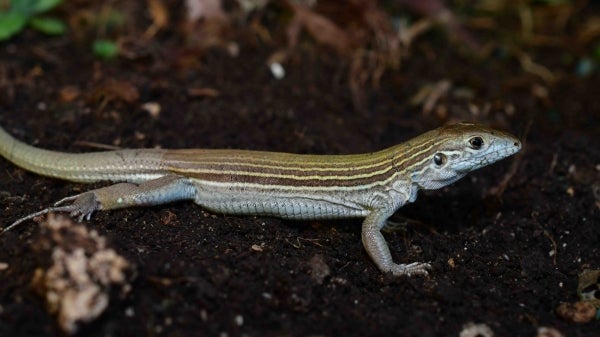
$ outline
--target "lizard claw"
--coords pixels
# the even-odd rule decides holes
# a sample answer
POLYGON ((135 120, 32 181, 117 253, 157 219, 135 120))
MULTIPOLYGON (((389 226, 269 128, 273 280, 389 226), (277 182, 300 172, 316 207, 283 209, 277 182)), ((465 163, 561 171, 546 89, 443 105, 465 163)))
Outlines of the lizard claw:
POLYGON ((90 220, 92 213, 101 208, 100 203, 97 201, 95 193, 90 191, 61 199, 52 206, 37 212, 28 215, 19 219, 0 231, 0 235, 10 230, 21 223, 39 216, 47 214, 51 212, 67 212, 72 217, 77 217, 78 221, 82 222, 84 218, 90 220), (72 202, 70 204, 62 205, 68 202, 72 202))
POLYGON ((78 221, 81 222, 85 219, 88 220, 90 219, 93 212, 100 209, 100 205, 96 199, 96 195, 92 192, 86 192, 81 194, 64 198, 55 203, 54 207, 50 207, 48 211, 57 212, 69 212, 70 217, 77 217, 78 221), (59 206, 67 202, 73 202, 67 205, 59 206))
POLYGON ((431 264, 427 263, 414 262, 409 264, 396 264, 392 266, 391 271, 394 276, 399 276, 403 275, 410 276, 416 275, 423 276, 427 276, 428 272, 431 268, 431 264))

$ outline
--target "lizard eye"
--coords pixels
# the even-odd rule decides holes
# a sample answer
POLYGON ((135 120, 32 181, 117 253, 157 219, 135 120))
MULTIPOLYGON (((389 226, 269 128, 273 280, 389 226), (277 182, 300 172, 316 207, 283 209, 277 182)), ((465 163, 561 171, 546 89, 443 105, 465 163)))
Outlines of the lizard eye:
POLYGON ((436 153, 433 158, 434 162, 437 166, 439 166, 443 165, 446 161, 446 157, 444 154, 440 153, 436 153))
POLYGON ((480 149, 484 143, 483 139, 480 137, 474 137, 469 140, 469 143, 472 149, 480 149))

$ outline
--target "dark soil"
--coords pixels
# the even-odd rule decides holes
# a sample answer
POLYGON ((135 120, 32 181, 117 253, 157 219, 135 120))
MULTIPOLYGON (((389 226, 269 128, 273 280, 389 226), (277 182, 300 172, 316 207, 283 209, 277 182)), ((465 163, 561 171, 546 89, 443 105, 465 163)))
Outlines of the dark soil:
MULTIPOLYGON (((578 78, 569 67, 555 67, 562 75, 543 100, 531 92, 538 78, 524 72, 515 60, 492 56, 476 61, 434 33, 420 38, 399 70, 386 72, 377 90, 365 88, 365 105, 357 109, 346 80, 347 67, 333 52, 298 50, 282 80, 273 79, 265 63, 275 47, 242 42, 237 58, 217 49, 206 53, 197 68, 177 69, 164 60, 172 56, 167 49, 151 56, 102 62, 94 60, 86 47, 72 42, 69 37, 50 38, 28 31, 1 47, 0 124, 19 139, 44 148, 73 152, 94 151, 90 146, 77 144, 82 141, 132 148, 148 147, 181 148, 235 148, 323 154, 356 153, 376 150, 395 144, 447 122, 465 120, 484 123, 523 137, 525 149, 517 156, 478 171, 442 190, 421 193, 415 203, 400 209, 391 220, 408 223, 405 229, 385 235, 397 262, 432 261, 433 269, 429 277, 396 277, 382 274, 367 256, 360 242, 360 221, 287 221, 271 218, 214 215, 191 203, 96 213, 88 225, 109 239, 110 245, 135 265, 138 273, 126 298, 113 297, 106 313, 81 329, 81 336, 316 336, 457 336, 467 322, 486 323, 499 336, 535 336, 539 326, 554 327, 566 336, 600 336, 600 320, 580 325, 560 319, 554 311, 561 302, 575 302, 578 274, 585 269, 600 269, 600 100, 600 73, 578 78), (475 97, 469 100, 450 95, 442 100, 447 112, 425 114, 407 102, 423 86, 444 79, 451 80, 455 88, 471 88, 475 97), (157 102, 163 109, 156 119, 140 107, 147 102, 157 102), (81 95, 72 101, 60 94, 68 85, 78 89, 81 95), (116 82, 138 89, 139 97, 130 100, 116 82), (187 89, 217 89, 218 95, 191 96, 187 89), (322 280, 314 274, 321 261, 331 270, 322 280), (492 193, 497 186, 506 187, 502 193, 492 193), (515 168, 504 186, 500 183, 515 168)), ((42 299, 30 289, 35 269, 47 266, 50 258, 32 247, 41 233, 33 221, 0 237, 0 260, 9 266, 0 272, 0 336, 53 336, 61 334, 54 317, 47 313, 42 299)), ((61 198, 105 184, 89 186, 36 176, 0 159, 0 204, 4 226, 61 198)), ((152 48, 175 46, 177 41, 170 36, 161 36, 152 48)), ((541 60, 555 65, 559 56, 543 52, 541 60)))

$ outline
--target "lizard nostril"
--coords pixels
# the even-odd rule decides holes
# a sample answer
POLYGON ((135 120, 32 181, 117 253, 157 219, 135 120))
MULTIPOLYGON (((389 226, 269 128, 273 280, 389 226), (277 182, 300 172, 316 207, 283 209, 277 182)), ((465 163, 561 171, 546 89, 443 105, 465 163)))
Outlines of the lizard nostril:
POLYGON ((517 141, 515 142, 514 143, 515 148, 516 147, 520 147, 520 143, 521 142, 517 141))

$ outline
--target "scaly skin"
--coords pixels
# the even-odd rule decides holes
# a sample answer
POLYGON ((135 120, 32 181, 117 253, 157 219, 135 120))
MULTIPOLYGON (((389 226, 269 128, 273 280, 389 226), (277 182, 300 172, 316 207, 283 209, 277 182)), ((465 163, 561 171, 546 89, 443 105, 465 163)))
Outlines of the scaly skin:
POLYGON ((65 198, 53 206, 19 219, 4 230, 8 230, 24 221, 49 212, 67 212, 82 219, 89 218, 94 211, 139 206, 157 205, 179 200, 191 200, 211 211, 228 214, 249 214, 273 216, 288 219, 326 219, 360 217, 365 218, 362 227, 362 242, 369 255, 381 271, 401 275, 424 275, 431 266, 426 263, 397 264, 393 262, 388 246, 380 231, 389 216, 406 203, 415 201, 419 189, 436 189, 449 185, 472 171, 512 155, 520 150, 521 142, 512 135, 474 124, 456 124, 442 127, 395 146, 373 153, 350 155, 304 155, 258 151, 190 149, 174 150, 141 149, 75 154, 43 150, 22 143, 0 128, 0 155, 22 168, 43 175, 78 182, 112 181, 121 183, 65 198))

